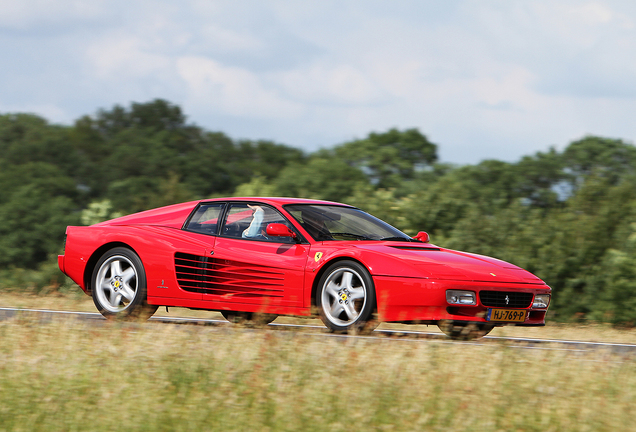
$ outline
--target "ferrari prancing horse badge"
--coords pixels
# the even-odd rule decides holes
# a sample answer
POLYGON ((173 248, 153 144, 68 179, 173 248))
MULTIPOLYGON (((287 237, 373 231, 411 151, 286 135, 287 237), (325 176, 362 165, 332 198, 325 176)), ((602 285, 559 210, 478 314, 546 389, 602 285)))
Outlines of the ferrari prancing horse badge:
POLYGON ((317 262, 322 258, 323 254, 322 252, 316 252, 315 257, 315 261, 317 262))

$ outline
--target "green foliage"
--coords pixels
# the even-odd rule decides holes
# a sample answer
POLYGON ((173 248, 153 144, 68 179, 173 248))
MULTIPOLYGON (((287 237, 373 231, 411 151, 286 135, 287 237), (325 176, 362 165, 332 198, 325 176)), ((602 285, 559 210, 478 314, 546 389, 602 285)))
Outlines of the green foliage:
POLYGON ((238 145, 238 156, 237 167, 241 169, 241 175, 251 179, 255 176, 260 176, 269 181, 277 177, 282 169, 293 163, 299 164, 304 163, 306 159, 304 154, 301 150, 267 141, 259 141, 255 142, 247 141, 241 141, 238 145))
POLYGON ((236 190, 235 193, 236 196, 248 197, 259 197, 276 196, 276 188, 272 185, 267 183, 265 178, 260 175, 255 175, 249 182, 239 185, 236 190))
POLYGON ((293 196, 336 201, 351 194, 358 183, 366 183, 365 175, 358 169, 337 158, 321 155, 311 157, 307 163, 292 163, 282 170, 273 183, 279 196, 293 196))
POLYGON ((101 201, 91 202, 86 209, 82 210, 81 215, 81 223, 84 225, 91 225, 122 216, 124 215, 120 213, 112 211, 112 205, 111 201, 106 199, 101 201))
POLYGON ((396 187, 406 180, 414 178, 417 172, 421 171, 437 160, 437 146, 431 142, 415 128, 404 131, 392 129, 384 133, 371 133, 366 139, 349 142, 337 147, 334 151, 335 156, 341 159, 350 165, 359 168, 367 175, 371 183, 381 188, 396 187))
POLYGON ((536 274, 553 287, 552 311, 560 319, 594 319, 620 324, 636 324, 635 286, 636 250, 633 225, 636 215, 636 147, 621 140, 587 136, 559 152, 555 149, 526 156, 514 164, 490 159, 474 165, 458 166, 437 163, 437 147, 416 129, 392 129, 309 154, 295 148, 267 141, 234 141, 221 132, 210 132, 188 122, 180 107, 159 99, 145 103, 134 103, 127 107, 118 106, 79 118, 73 126, 53 125, 32 114, 0 114, 0 271, 4 280, 27 286, 60 286, 50 276, 67 225, 91 224, 122 215, 174 203, 214 196, 293 196, 348 202, 385 220, 412 236, 423 229, 441 246, 489 255, 517 264, 536 274))
POLYGON ((300 150, 266 141, 242 141, 235 143, 221 132, 207 132, 196 126, 188 124, 179 107, 162 100, 157 100, 144 104, 133 104, 129 110, 118 106, 109 111, 100 111, 94 118, 86 116, 78 120, 71 135, 75 147, 82 161, 79 171, 93 198, 105 197, 111 200, 116 209, 128 213, 180 200, 198 198, 218 194, 231 194, 239 184, 249 182, 253 175, 260 174, 270 181, 288 163, 302 160, 304 156, 300 150), (173 199, 164 199, 164 188, 169 188, 173 199))
POLYGON ((73 148, 69 138, 69 128, 59 126, 49 125, 46 120, 31 114, 11 114, 7 115, 0 115, 0 157, 3 163, 13 166, 19 166, 27 163, 36 162, 47 163, 57 167, 72 177, 75 168, 79 163, 79 159, 73 148))
POLYGON ((50 164, 42 162, 30 162, 19 165, 8 165, 0 173, 0 267, 13 265, 22 267, 33 268, 61 247, 65 226, 77 223, 78 218, 74 210, 76 206, 74 199, 78 195, 73 181, 62 173, 60 169, 50 164))
POLYGON ((581 140, 571 143, 563 153, 563 159, 568 172, 577 184, 581 183, 588 175, 595 174, 607 178, 614 184, 624 175, 636 173, 636 147, 625 143, 620 140, 588 136, 581 140))
POLYGON ((348 204, 355 206, 362 209, 387 222, 408 234, 414 235, 418 233, 410 222, 411 212, 418 207, 413 201, 413 196, 401 197, 397 197, 395 189, 375 189, 369 184, 358 183, 351 195, 344 200, 348 204))

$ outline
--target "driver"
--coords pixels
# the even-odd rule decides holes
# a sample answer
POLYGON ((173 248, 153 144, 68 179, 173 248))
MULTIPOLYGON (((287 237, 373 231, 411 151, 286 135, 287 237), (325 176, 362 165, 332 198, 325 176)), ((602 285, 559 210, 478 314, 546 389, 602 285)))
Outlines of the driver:
POLYGON ((262 223, 264 219, 264 211, 262 207, 258 205, 252 206, 254 205, 246 204, 253 212, 253 217, 248 228, 243 231, 242 236, 244 238, 266 238, 261 231, 262 223))
POLYGON ((330 232, 326 226, 324 218, 321 214, 315 211, 309 210, 303 210, 301 214, 302 220, 303 222, 301 224, 306 231, 316 240, 334 240, 330 232))

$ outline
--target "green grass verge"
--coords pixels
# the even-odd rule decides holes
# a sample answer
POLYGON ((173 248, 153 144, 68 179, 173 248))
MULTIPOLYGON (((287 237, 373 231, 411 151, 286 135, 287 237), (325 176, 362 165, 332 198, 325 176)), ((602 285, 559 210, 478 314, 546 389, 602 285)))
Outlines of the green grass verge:
POLYGON ((153 431, 385 431, 629 431, 635 427, 630 411, 636 402, 636 361, 600 351, 584 354, 569 351, 523 350, 500 344, 481 345, 378 338, 347 339, 269 330, 247 330, 230 327, 177 326, 147 323, 92 325, 67 318, 44 325, 25 316, 0 323, 0 430, 15 431, 144 430, 153 431))

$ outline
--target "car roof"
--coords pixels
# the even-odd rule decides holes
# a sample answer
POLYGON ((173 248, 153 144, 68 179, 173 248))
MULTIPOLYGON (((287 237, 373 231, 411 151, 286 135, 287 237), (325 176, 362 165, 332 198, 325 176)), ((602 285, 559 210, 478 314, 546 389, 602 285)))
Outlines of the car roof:
POLYGON ((328 205, 349 206, 346 204, 323 200, 283 197, 224 197, 222 198, 204 199, 199 201, 202 202, 233 201, 244 201, 248 202, 255 201, 271 204, 285 205, 290 204, 303 204, 328 205))
POLYGON ((279 197, 225 197, 223 198, 204 199, 166 206, 128 215, 96 224, 96 226, 139 225, 149 225, 162 226, 174 228, 181 228, 186 219, 197 206, 203 203, 226 202, 258 202, 273 205, 302 204, 348 206, 345 204, 328 201, 295 198, 279 197))

